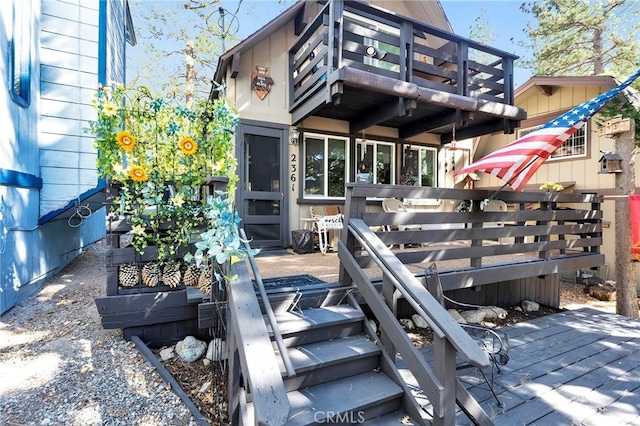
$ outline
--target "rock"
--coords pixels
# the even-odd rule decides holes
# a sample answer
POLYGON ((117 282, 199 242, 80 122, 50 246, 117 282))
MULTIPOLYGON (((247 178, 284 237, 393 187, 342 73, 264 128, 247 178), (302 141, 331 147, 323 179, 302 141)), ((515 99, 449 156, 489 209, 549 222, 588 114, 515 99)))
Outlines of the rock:
POLYGON ((166 361, 170 359, 174 358, 174 347, 169 347, 162 349, 159 353, 161 361, 166 361))
POLYGON ((539 304, 533 301, 526 300, 521 303, 521 306, 524 312, 534 312, 539 310, 539 304))
POLYGON ((224 359, 227 359, 228 355, 227 353, 226 342, 219 338, 214 338, 209 344, 207 351, 206 358, 212 361, 220 361, 224 359))
POLYGON ((465 319, 467 323, 473 324, 477 324, 483 321, 485 317, 486 313, 483 309, 480 309, 476 310, 469 310, 460 312, 460 315, 465 319))
POLYGON ((515 309, 514 310, 518 311, 519 312, 523 312, 523 310, 521 306, 517 306, 513 308, 515 309))
POLYGON ((410 319, 406 318, 403 318, 399 320, 399 321, 403 327, 407 330, 411 330, 414 328, 414 324, 410 319))
POLYGON ((602 301, 616 301, 616 293, 615 282, 611 281, 608 281, 602 284, 598 284, 594 285, 589 288, 589 294, 590 296, 602 301))
POLYGON ((187 336, 185 339, 179 342, 175 346, 175 351, 182 360, 189 363, 194 362, 203 356, 203 355, 207 349, 207 344, 204 342, 198 340, 192 336, 187 336))
POLYGON ((495 306, 488 306, 482 310, 486 311, 485 312, 485 319, 504 319, 506 318, 508 314, 506 310, 502 308, 495 306))
POLYGON ((205 392, 211 387, 212 383, 211 381, 208 381, 204 383, 199 390, 198 393, 203 393, 205 392))
POLYGON ((369 319, 369 323, 372 328, 375 334, 376 331, 377 333, 377 326, 376 322, 372 319, 369 319))
POLYGON ((429 326, 427 322, 419 315, 417 314, 413 314, 411 319, 412 319, 414 325, 419 328, 429 328, 429 326))
POLYGON ((452 316, 455 321, 462 324, 466 324, 467 322, 463 316, 455 309, 448 309, 449 314, 452 316))
POLYGON ((209 367, 211 363, 211 359, 210 361, 209 359, 205 357, 206 358, 202 358, 204 359, 202 360, 205 367, 209 367))

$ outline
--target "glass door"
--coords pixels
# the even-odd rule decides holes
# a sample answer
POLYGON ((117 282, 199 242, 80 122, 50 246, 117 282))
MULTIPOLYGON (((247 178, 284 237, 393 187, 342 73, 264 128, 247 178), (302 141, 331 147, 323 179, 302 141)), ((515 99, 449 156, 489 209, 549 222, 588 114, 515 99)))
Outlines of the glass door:
POLYGON ((239 146, 242 152, 238 154, 239 162, 239 195, 238 210, 242 220, 241 224, 251 242, 252 247, 259 248, 279 248, 285 246, 287 208, 285 197, 283 173, 282 145, 286 135, 285 130, 265 127, 242 125, 238 135, 241 140, 239 146))

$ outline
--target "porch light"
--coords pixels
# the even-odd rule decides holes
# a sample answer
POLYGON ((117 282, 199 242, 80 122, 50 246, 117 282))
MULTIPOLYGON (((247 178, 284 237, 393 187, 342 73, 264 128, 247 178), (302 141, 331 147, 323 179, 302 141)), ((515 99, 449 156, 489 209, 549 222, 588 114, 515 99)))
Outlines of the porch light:
POLYGON ((375 57, 377 53, 376 48, 373 46, 367 46, 365 50, 365 55, 369 57, 375 57))
POLYGON ((299 131, 298 129, 294 127, 295 128, 291 128, 290 133, 290 144, 295 145, 297 145, 299 140, 299 131))

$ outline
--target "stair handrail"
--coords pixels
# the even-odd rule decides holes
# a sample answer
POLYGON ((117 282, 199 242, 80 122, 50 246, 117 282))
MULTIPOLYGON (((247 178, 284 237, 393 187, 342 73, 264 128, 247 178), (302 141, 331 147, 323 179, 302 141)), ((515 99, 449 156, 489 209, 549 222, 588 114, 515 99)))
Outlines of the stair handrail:
POLYGON ((259 425, 284 425, 288 419, 290 406, 277 358, 266 326, 249 272, 245 261, 234 262, 231 268, 231 274, 236 277, 228 288, 231 335, 229 337, 229 412, 233 424, 238 424, 237 417, 242 413, 242 407, 238 407, 243 399, 243 391, 240 387, 240 370, 251 391, 255 415, 252 424, 259 425))
POLYGON ((350 218, 349 223, 349 230, 361 246, 367 250, 376 264, 380 267, 384 274, 407 301, 428 324, 434 330, 434 334, 439 337, 446 337, 464 359, 473 365, 480 368, 488 367, 490 363, 487 355, 469 336, 418 280, 378 237, 366 224, 362 219, 350 218))
POLYGON ((249 241, 243 228, 239 228, 239 232, 244 246, 248 253, 248 257, 259 293, 272 330, 273 335, 277 345, 287 373, 288 377, 294 377, 296 374, 295 369, 288 354, 287 348, 284 342, 276 320, 275 315, 268 298, 261 275, 250 247, 249 241))

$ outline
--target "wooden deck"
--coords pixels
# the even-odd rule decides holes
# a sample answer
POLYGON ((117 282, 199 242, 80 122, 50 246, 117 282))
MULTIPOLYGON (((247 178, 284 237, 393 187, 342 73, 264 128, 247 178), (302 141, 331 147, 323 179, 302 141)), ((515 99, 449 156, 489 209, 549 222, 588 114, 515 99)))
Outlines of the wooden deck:
MULTIPOLYGON (((458 372, 468 389, 498 425, 640 425, 640 321, 588 308, 576 309, 517 324, 503 329, 509 336, 510 362, 502 368, 502 374, 494 374, 494 387, 504 407, 500 409, 477 370, 467 369, 458 372)), ((471 424, 464 414, 458 413, 456 424, 464 425, 471 424)), ((431 356, 430 346, 422 350, 426 358, 431 356)))

